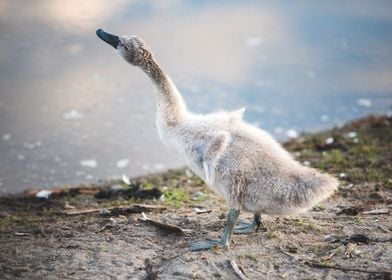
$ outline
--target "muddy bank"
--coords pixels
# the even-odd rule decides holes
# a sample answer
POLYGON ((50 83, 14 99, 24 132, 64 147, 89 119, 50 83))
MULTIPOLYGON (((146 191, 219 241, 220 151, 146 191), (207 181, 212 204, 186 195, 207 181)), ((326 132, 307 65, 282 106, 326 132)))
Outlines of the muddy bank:
MULTIPOLYGON (((142 178, 109 182, 101 185, 58 189, 47 198, 36 198, 37 190, 32 190, 19 196, 0 197, 0 279, 239 279, 243 277, 254 279, 390 279, 392 263, 391 231, 392 187, 392 119, 385 117, 368 117, 348 124, 341 128, 311 135, 305 135, 284 144, 303 164, 316 167, 336 175, 341 181, 339 191, 331 198, 301 216, 291 217, 263 216, 263 222, 267 230, 244 235, 235 235, 229 251, 219 248, 203 252, 189 252, 188 247, 189 242, 219 237, 223 229, 226 209, 222 200, 206 188, 202 181, 186 170, 177 170, 142 178), (143 220, 143 211, 149 220, 143 220)), ((251 215, 245 213, 239 218, 243 221, 250 219, 251 215)))

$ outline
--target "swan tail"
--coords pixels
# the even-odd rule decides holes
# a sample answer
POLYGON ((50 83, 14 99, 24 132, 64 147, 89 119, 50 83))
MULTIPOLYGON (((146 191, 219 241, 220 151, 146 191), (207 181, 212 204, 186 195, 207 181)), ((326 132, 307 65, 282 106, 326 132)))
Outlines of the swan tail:
POLYGON ((304 212, 305 211, 331 196, 337 189, 339 184, 338 180, 332 176, 328 174, 321 173, 313 169, 307 168, 305 174, 299 178, 297 177, 296 181, 294 185, 290 190, 288 194, 288 199, 289 205, 293 205, 292 206, 290 210, 291 214, 304 212))

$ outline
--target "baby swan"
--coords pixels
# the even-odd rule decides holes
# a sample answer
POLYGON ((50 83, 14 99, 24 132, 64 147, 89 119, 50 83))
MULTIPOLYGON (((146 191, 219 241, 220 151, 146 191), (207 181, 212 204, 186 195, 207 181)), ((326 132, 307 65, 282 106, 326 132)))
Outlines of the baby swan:
POLYGON ((330 175, 323 174, 312 168, 303 166, 292 158, 268 133, 246 123, 242 119, 244 108, 234 112, 224 112, 205 115, 196 115, 187 111, 185 104, 179 92, 169 77, 165 74, 156 61, 148 46, 139 38, 135 36, 114 36, 99 29, 96 33, 103 40, 114 47, 126 61, 133 65, 140 67, 151 79, 156 86, 157 129, 161 140, 169 147, 175 150, 185 163, 215 191, 225 199, 228 205, 227 220, 223 235, 220 240, 209 240, 190 244, 191 250, 205 250, 217 245, 228 247, 233 233, 247 233, 261 226, 260 214, 279 215, 288 215, 302 212, 328 197, 337 189, 338 181, 330 175), (254 213, 254 219, 252 223, 246 226, 234 227, 241 210, 248 211, 254 213))

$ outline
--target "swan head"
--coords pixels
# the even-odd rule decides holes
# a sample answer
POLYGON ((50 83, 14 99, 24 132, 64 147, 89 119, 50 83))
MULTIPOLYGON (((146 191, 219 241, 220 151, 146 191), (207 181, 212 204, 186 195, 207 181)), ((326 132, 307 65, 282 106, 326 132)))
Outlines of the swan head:
POLYGON ((120 55, 129 63, 136 66, 140 66, 145 65, 148 60, 152 58, 151 52, 149 48, 145 43, 145 42, 136 36, 132 35, 127 37, 126 35, 122 36, 113 35, 102 30, 103 29, 97 29, 96 33, 98 37, 119 51, 120 55))

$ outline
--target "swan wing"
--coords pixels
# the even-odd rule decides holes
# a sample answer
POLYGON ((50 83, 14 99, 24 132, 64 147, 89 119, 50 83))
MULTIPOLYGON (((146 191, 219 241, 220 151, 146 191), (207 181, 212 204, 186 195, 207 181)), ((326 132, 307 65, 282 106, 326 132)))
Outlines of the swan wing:
POLYGON ((215 167, 211 161, 203 161, 202 166, 203 164, 203 169, 204 177, 205 179, 207 184, 210 185, 215 181, 215 167))
POLYGON ((207 184, 211 185, 215 180, 215 173, 216 165, 219 160, 226 149, 230 139, 229 133, 223 132, 222 133, 218 133, 214 136, 213 136, 211 141, 207 144, 203 144, 199 145, 195 150, 199 152, 198 157, 201 161, 203 172, 204 177, 207 184))

